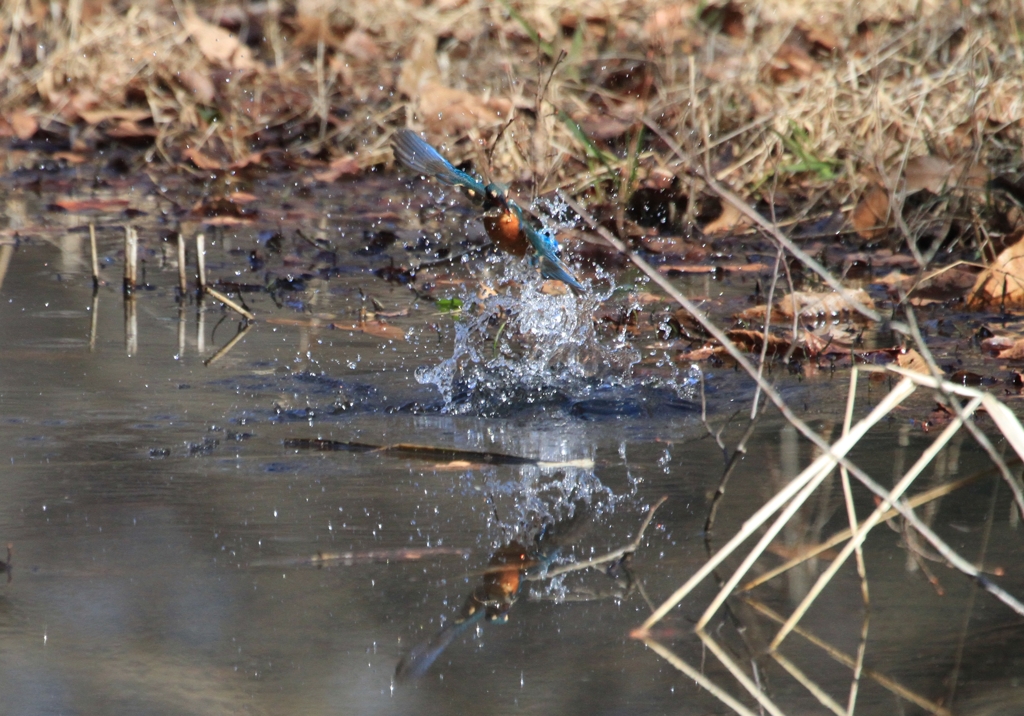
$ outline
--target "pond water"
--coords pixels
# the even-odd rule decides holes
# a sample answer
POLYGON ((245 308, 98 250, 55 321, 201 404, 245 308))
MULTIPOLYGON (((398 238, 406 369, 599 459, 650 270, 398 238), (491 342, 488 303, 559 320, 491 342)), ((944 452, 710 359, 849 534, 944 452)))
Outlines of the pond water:
MULTIPOLYGON (((176 300, 177 271, 159 187, 136 195, 146 280, 129 305, 120 294, 120 220, 96 216, 105 284, 93 294, 86 217, 46 213, 49 196, 8 186, 8 238, 20 228, 19 242, 0 246, 0 541, 13 543, 13 567, 0 591, 0 663, 5 685, 0 713, 192 714, 540 712, 584 714, 728 713, 728 708, 628 634, 706 559, 703 531, 709 503, 725 467, 722 452, 701 421, 699 392, 690 366, 665 365, 650 346, 587 330, 598 357, 546 356, 542 366, 520 371, 554 337, 522 326, 501 347, 457 333, 468 324, 375 272, 408 255, 430 258, 430 233, 403 228, 413 208, 402 188, 380 181, 328 196, 300 196, 264 209, 261 224, 209 231, 207 265, 212 278, 276 288, 244 294, 258 318, 225 353, 241 324, 216 301, 176 300), (635 536, 651 504, 667 496, 626 569, 526 583, 504 624, 481 622, 455 637, 417 679, 395 679, 398 662, 455 620, 497 551, 512 540, 561 543, 557 559, 590 557, 624 546, 635 536), (503 359, 501 370, 443 367, 458 343, 503 359), (450 452, 364 449, 399 444, 440 447, 450 452), (369 309, 400 330, 397 336, 364 317, 369 309), (332 206, 336 216, 313 220, 311 206, 332 206), (270 251, 278 231, 291 248, 270 251), (435 385, 445 369, 449 396, 435 385)), ((926 563, 940 587, 931 585, 894 525, 873 531, 866 548, 872 605, 866 666, 954 713, 1012 714, 1024 709, 1024 623, 943 563, 926 563)), ((921 509, 935 530, 970 559, 1004 569, 1003 587, 1021 595, 1024 550, 1007 491, 993 474, 921 509)), ((714 532, 719 543, 815 455, 784 422, 770 414, 759 423, 729 487, 714 532)), ((851 655, 856 652, 864 613, 856 572, 851 562, 801 624, 851 655)), ((886 485, 930 443, 908 410, 873 431, 853 453, 855 462, 886 485)), ((758 565, 760 571, 847 525, 835 477, 758 565)), ((803 418, 825 433, 837 433, 847 373, 801 381, 780 376, 781 387, 803 418)), ((730 368, 707 373, 709 419, 733 446, 744 430, 752 384, 730 368)), ((702 664, 701 644, 688 634, 713 592, 709 585, 694 592, 663 624, 662 636, 695 665, 702 664)), ((783 650, 845 705, 851 672, 800 640, 783 650)), ((756 596, 777 611, 789 612, 824 564, 824 558, 766 584, 756 596)), ((987 457, 966 438, 947 449, 925 487, 987 469, 987 457)), ((789 714, 825 711, 778 667, 761 665, 764 687, 789 714)), ((924 713, 921 706, 865 679, 857 703, 857 714, 924 713)), ((469 270, 515 270, 487 263, 438 271, 432 281, 468 304, 475 294, 461 285, 469 270)), ((744 635, 769 627, 739 603, 732 609, 744 635)), ((704 669, 746 703, 753 703, 708 656, 704 669)), ((530 307, 553 301, 584 312, 577 298, 535 294, 530 307)), ((863 380, 865 410, 886 387, 863 380)), ((489 306, 495 321, 514 318, 514 305, 489 306)), ((866 490, 856 492, 864 515, 874 506, 866 490)), ((723 617, 714 628, 738 634, 735 620, 723 617)))

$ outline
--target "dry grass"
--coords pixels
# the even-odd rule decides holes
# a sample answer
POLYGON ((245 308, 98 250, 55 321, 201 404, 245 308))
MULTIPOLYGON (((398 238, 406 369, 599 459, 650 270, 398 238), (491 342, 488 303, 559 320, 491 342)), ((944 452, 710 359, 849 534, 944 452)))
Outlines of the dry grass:
MULTIPOLYGON (((5 2, 2 18, 0 133, 26 135, 33 122, 84 155, 112 140, 142 144, 170 166, 212 158, 211 166, 252 161, 253 152, 287 149, 287 166, 351 156, 353 170, 390 161, 386 141, 390 128, 407 123, 426 128, 432 139, 499 180, 519 182, 536 195, 559 188, 625 205, 636 186, 668 176, 683 180, 674 190, 697 199, 704 188, 688 171, 696 163, 752 203, 765 200, 791 219, 853 208, 865 190, 880 185, 901 209, 901 168, 910 157, 929 156, 980 166, 1015 183, 1020 169, 1021 119, 1024 115, 1024 8, 1011 0, 956 7, 944 2, 775 2, 724 4, 704 10, 698 2, 502 2, 385 0, 365 4, 310 0, 289 4, 192 6, 158 2, 118 3, 72 0, 66 5, 30 0, 5 2), (644 123, 675 139, 686 154, 681 160, 644 123)), ((978 189, 942 207, 965 223, 982 223, 992 209, 978 189)), ((896 236, 921 234, 924 218, 910 226, 895 220, 896 236)), ((883 201, 881 223, 893 213, 883 201)), ((1009 229, 986 225, 986 234, 1009 229)))

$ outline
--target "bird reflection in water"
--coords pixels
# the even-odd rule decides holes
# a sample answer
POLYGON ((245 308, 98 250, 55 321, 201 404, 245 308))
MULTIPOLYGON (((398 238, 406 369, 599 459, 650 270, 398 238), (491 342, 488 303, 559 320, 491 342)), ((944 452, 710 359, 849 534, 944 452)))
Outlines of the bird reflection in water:
POLYGON ((548 580, 557 573, 564 574, 578 567, 587 569, 601 565, 614 584, 611 590, 583 591, 579 595, 563 597, 568 601, 599 599, 610 597, 621 599, 632 591, 635 583, 628 567, 628 562, 650 520, 649 516, 634 543, 600 558, 558 567, 552 565, 563 556, 563 549, 577 543, 585 531, 595 524, 592 511, 586 504, 576 503, 571 516, 552 525, 548 524, 536 531, 530 549, 515 540, 493 554, 479 584, 465 601, 458 615, 429 640, 414 647, 398 664, 395 674, 397 682, 422 677, 441 654, 454 640, 472 627, 486 621, 499 624, 507 622, 509 611, 522 592, 523 582, 548 580))
POLYGON ((508 613, 518 596, 526 571, 539 565, 538 560, 531 559, 526 549, 514 541, 493 554, 481 582, 467 598, 459 614, 431 639, 416 646, 398 664, 395 675, 398 680, 414 679, 423 676, 437 658, 454 639, 485 619, 490 622, 503 623, 508 620, 508 613))

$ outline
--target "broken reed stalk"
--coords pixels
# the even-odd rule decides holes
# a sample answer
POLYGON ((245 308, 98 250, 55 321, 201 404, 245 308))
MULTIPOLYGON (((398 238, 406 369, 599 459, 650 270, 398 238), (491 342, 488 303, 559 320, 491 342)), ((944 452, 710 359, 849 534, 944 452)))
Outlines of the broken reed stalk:
POLYGON ((125 254, 124 276, 123 289, 125 295, 131 295, 134 291, 136 287, 137 277, 137 263, 138 241, 137 233, 133 227, 125 225, 125 244, 124 248, 125 254))
POLYGON ((254 314, 231 299, 224 294, 206 285, 205 293, 211 296, 233 310, 241 315, 249 321, 255 321, 254 314))
POLYGON ((93 286, 94 291, 98 290, 100 283, 98 261, 98 254, 95 227, 95 223, 89 223, 90 244, 91 256, 91 266, 93 286))
POLYGON ((200 298, 206 289, 205 257, 205 236, 201 233, 196 236, 197 262, 197 287, 200 298))
POLYGON ((187 283, 186 264, 187 254, 184 236, 179 232, 177 246, 178 278, 179 300, 183 299, 187 294, 187 283))

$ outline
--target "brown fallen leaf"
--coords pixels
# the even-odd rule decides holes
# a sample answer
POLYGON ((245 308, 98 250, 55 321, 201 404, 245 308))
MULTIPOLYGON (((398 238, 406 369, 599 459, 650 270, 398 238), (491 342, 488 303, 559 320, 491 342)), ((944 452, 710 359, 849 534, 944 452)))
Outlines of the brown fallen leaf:
POLYGON ((953 165, 941 158, 929 155, 910 158, 907 162, 904 171, 906 192, 909 194, 926 189, 935 194, 939 194, 945 186, 953 169, 953 165))
POLYGON ((183 153, 183 157, 191 161, 199 169, 210 171, 220 170, 223 167, 219 161, 205 154, 199 148, 189 148, 183 153))
POLYGON ((194 8, 189 4, 182 14, 183 25, 200 51, 209 61, 226 69, 246 70, 255 68, 256 64, 249 49, 232 33, 199 17, 194 8))
POLYGON ((98 199, 72 200, 74 199, 59 199, 52 203, 53 205, 71 213, 94 211, 119 211, 129 207, 129 201, 124 199, 98 199))
MULTIPOLYGON (((764 333, 759 331, 740 329, 727 331, 726 336, 740 348, 748 352, 757 353, 761 352, 764 339, 764 333)), ((789 351, 792 346, 791 341, 769 333, 768 338, 767 356, 773 356, 782 355, 789 351)))
POLYGON ((271 317, 263 323, 281 326, 301 326, 307 328, 315 328, 334 329, 340 331, 352 331, 358 333, 365 333, 369 336, 375 336, 379 338, 387 338, 391 340, 406 340, 406 333, 396 326, 392 326, 381 321, 360 321, 356 323, 340 323, 336 321, 331 323, 314 319, 289 319, 277 317, 271 317))
POLYGON ((54 152, 52 156, 55 159, 62 160, 72 165, 79 165, 88 161, 88 158, 82 154, 74 152, 61 151, 59 152, 54 152))
POLYGON ((973 310, 981 310, 999 307, 1006 308, 1024 308, 1024 229, 1016 232, 1021 238, 1000 253, 993 264, 979 274, 975 283, 968 296, 967 307, 973 310))
POLYGON ((375 40, 365 31, 354 29, 346 35, 340 46, 342 51, 347 55, 361 62, 368 63, 380 61, 385 55, 375 40))
MULTIPOLYGON (((845 316, 852 317, 856 315, 849 302, 840 294, 834 291, 828 292, 795 292, 778 300, 773 307, 772 314, 773 322, 779 320, 783 322, 791 320, 798 315, 801 319, 817 321, 836 319, 845 316)), ((847 293, 849 298, 868 308, 874 308, 874 301, 864 289, 849 289, 847 293)), ((742 312, 738 317, 747 320, 764 320, 767 310, 767 306, 756 306, 742 312)))
POLYGON ((330 324, 331 328, 342 330, 357 331, 380 338, 392 340, 405 340, 405 333, 401 328, 383 322, 378 320, 364 321, 356 323, 341 323, 335 322, 330 324))
POLYGON ((703 227, 703 232, 710 235, 711 234, 740 231, 750 225, 749 219, 730 203, 722 202, 722 213, 716 218, 703 227))
POLYGON ((931 155, 925 155, 912 158, 907 161, 904 171, 905 189, 908 195, 926 189, 935 195, 958 186, 965 171, 967 176, 963 179, 965 185, 971 188, 983 188, 988 178, 988 170, 982 165, 973 163, 968 166, 967 162, 963 161, 954 164, 942 158, 931 155))
POLYGON ((884 235, 887 231, 889 222, 890 204, 887 190, 879 185, 874 185, 866 191, 851 214, 851 222, 854 228, 861 237, 867 239, 874 239, 884 235))
POLYGON ((7 119, 13 129, 15 136, 22 140, 28 140, 35 134, 39 127, 38 122, 35 117, 31 115, 24 110, 19 109, 12 112, 7 119))
POLYGON ((235 161, 228 165, 228 168, 236 170, 263 163, 263 152, 256 151, 235 161))
POLYGON ((344 155, 331 161, 327 169, 319 172, 314 172, 312 176, 315 180, 327 183, 333 182, 343 176, 357 175, 360 171, 360 166, 357 159, 352 155, 344 155))
POLYGON ((931 375, 927 362, 915 349, 909 348, 899 352, 896 356, 896 364, 905 369, 915 372, 927 375, 931 375))
POLYGON ((435 133, 453 136, 462 134, 471 129, 499 124, 510 115, 512 108, 512 101, 495 97, 485 99, 466 91, 448 87, 436 81, 428 81, 422 86, 418 99, 418 112, 427 126, 435 133))
POLYGON ((437 39, 434 33, 428 29, 422 29, 416 37, 408 54, 405 58, 396 85, 398 91, 411 99, 418 97, 427 82, 437 81, 440 77, 440 71, 436 60, 437 39))
POLYGON ((124 120, 134 122, 144 121, 152 117, 151 111, 147 109, 121 108, 116 109, 94 110, 88 110, 79 112, 79 116, 86 122, 91 125, 96 125, 105 121, 124 120))
POLYGON ((756 263, 737 265, 695 265, 687 263, 666 263, 658 266, 658 271, 669 276, 685 274, 734 273, 770 273, 772 268, 766 264, 756 263))
POLYGON ((819 71, 822 67, 809 54, 806 50, 794 43, 788 42, 781 45, 770 61, 768 67, 768 72, 774 84, 783 84, 795 80, 804 79, 819 71))
POLYGON ((1024 339, 1018 339, 1008 348, 1003 349, 998 352, 997 357, 998 359, 1016 361, 1024 360, 1024 339))
POLYGON ((215 87, 213 82, 209 75, 194 69, 186 69, 175 73, 174 77, 183 87, 191 92, 194 98, 199 104, 210 105, 213 103, 215 96, 215 87))
POLYGON ((127 139, 159 136, 159 129, 155 127, 140 127, 136 122, 129 120, 121 120, 115 126, 108 128, 105 132, 108 137, 120 139, 127 139))

